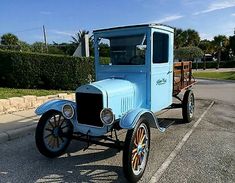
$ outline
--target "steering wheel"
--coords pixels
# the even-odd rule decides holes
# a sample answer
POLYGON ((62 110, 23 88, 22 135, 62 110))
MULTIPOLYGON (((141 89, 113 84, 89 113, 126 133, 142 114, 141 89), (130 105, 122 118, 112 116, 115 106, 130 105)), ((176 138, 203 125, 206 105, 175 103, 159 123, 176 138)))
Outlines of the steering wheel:
POLYGON ((129 59, 129 63, 132 65, 144 65, 145 61, 145 57, 142 55, 136 55, 134 56, 129 59))

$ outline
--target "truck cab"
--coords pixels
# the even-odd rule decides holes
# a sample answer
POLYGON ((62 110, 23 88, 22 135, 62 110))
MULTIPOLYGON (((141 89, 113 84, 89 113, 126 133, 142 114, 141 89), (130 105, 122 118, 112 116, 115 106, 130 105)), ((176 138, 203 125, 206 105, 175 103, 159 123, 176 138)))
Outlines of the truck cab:
MULTIPOLYGON (((129 81, 135 86, 135 96, 133 99, 133 106, 138 107, 145 108, 155 112, 167 107, 172 103, 173 77, 173 43, 174 29, 168 26, 156 24, 147 24, 149 25, 129 26, 98 30, 94 31, 95 55, 96 81, 101 81, 107 79, 119 79, 129 81), (109 58, 103 58, 100 55, 100 44, 105 43, 109 45, 109 58)), ((117 85, 111 87, 120 87, 117 85)), ((132 100, 127 97, 126 100, 132 100)))

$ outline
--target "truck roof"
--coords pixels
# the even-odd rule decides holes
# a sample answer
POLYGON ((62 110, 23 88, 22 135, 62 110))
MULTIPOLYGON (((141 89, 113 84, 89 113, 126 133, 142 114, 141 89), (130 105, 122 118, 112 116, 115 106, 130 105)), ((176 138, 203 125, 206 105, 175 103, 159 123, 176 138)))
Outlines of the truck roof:
POLYGON ((158 28, 163 29, 169 31, 173 33, 174 31, 174 27, 168 26, 168 25, 153 23, 149 24, 140 24, 136 25, 120 26, 110 28, 98 29, 93 31, 94 33, 97 32, 107 31, 111 30, 122 29, 137 28, 147 27, 154 28, 158 28))

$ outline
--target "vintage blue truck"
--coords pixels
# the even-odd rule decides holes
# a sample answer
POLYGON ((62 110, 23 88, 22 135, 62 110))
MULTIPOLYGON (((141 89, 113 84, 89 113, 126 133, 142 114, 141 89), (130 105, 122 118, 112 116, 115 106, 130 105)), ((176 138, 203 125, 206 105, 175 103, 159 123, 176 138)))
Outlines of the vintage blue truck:
POLYGON ((173 63, 173 55, 174 29, 168 26, 159 24, 147 24, 141 25, 129 26, 98 30, 94 30, 94 40, 96 81, 79 87, 75 92, 76 98, 76 102, 65 100, 54 100, 47 102, 36 109, 36 115, 42 115, 37 126, 35 137, 38 150, 44 155, 51 158, 59 156, 64 153, 72 138, 89 143, 91 143, 116 148, 123 151, 123 167, 125 177, 131 182, 137 182, 143 175, 148 159, 150 147, 150 127, 156 128, 162 133, 166 129, 159 124, 155 113, 166 108, 182 108, 183 121, 189 122, 193 119, 195 102, 193 93, 191 87, 195 82, 192 76, 192 62, 181 62, 173 63), (109 44, 109 57, 104 60, 99 53, 101 43, 109 44), (127 130, 125 141, 119 141, 116 131, 123 129, 127 130), (179 99, 180 103, 173 103, 173 97, 179 99), (182 99, 177 95, 185 91, 182 99), (108 134, 114 132, 113 138, 108 134))

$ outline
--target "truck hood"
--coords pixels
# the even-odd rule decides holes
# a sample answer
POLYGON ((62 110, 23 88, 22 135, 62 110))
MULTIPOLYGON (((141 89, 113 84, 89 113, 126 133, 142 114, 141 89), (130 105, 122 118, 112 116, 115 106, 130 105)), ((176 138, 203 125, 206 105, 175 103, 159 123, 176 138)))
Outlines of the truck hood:
POLYGON ((129 93, 133 93, 134 95, 134 84, 129 81, 118 79, 108 79, 104 80, 92 83, 91 85, 92 85, 104 91, 111 97, 117 95, 122 95, 124 96, 129 93))
POLYGON ((76 92, 87 93, 91 93, 102 94, 103 96, 103 107, 106 108, 111 108, 115 115, 116 119, 119 118, 129 110, 134 108, 135 104, 136 87, 135 84, 129 81, 121 79, 106 79, 99 81, 95 82, 85 85, 82 86, 77 89, 76 92))

